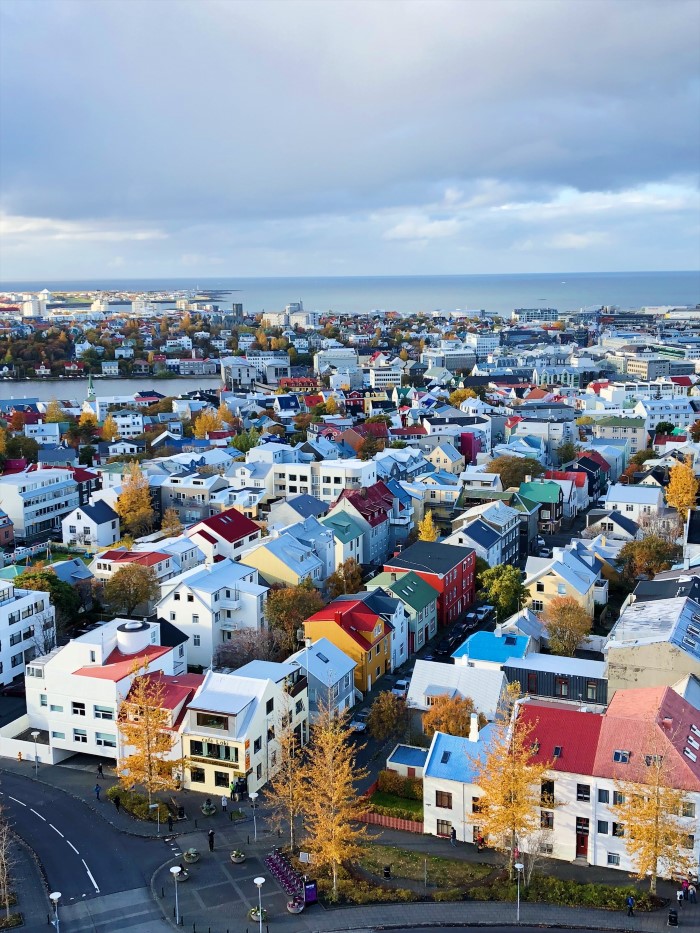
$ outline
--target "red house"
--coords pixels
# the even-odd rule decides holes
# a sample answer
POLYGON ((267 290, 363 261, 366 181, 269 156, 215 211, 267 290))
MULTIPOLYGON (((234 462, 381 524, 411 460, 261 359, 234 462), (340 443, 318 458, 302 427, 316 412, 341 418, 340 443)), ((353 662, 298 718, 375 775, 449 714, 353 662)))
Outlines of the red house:
POLYGON ((475 598, 476 554, 473 549, 435 542, 425 542, 419 541, 387 561, 383 569, 388 572, 400 572, 412 570, 430 585, 438 592, 437 609, 438 624, 444 626, 452 623, 464 614, 475 598))

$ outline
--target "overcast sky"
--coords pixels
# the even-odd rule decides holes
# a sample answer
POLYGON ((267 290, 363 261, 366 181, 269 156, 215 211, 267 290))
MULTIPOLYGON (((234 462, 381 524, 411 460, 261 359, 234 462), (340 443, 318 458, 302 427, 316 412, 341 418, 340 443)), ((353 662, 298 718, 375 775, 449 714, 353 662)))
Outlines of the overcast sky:
POLYGON ((1 278, 392 274, 697 269, 700 265, 699 143, 700 139, 700 4, 695 0, 441 0, 336 2, 332 0, 145 0, 1 0, 0 9, 1 278))

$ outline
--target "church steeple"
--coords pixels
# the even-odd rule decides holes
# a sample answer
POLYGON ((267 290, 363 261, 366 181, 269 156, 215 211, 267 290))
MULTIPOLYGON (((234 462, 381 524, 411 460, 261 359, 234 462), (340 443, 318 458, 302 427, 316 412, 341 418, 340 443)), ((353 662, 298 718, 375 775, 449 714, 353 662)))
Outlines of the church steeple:
POLYGON ((95 401, 96 395, 93 383, 93 377, 91 372, 88 377, 87 401, 95 401))

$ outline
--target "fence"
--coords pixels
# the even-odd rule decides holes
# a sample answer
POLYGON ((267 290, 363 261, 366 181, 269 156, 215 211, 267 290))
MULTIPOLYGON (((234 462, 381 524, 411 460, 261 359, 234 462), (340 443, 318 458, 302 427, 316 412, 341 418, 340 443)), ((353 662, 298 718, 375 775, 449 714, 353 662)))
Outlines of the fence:
POLYGON ((378 825, 385 828, 423 834, 423 822, 416 821, 374 813, 374 812, 367 811, 358 815, 357 819, 362 822, 374 825, 378 825))

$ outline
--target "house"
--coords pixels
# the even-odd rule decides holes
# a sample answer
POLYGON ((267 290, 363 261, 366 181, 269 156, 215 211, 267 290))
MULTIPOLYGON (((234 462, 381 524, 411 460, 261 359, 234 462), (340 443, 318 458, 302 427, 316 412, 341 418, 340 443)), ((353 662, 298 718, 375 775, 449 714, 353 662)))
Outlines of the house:
POLYGON ((437 469, 442 469, 448 472, 460 475, 465 469, 465 459, 451 443, 444 441, 439 444, 428 453, 426 455, 426 459, 437 469))
POLYGON ((352 558, 359 564, 366 563, 364 551, 365 529, 358 518, 353 517, 349 511, 339 510, 338 511, 321 519, 321 523, 333 532, 334 539, 335 559, 336 567, 340 566, 347 560, 352 558))
POLYGON ((11 550, 14 544, 14 526, 12 521, 4 510, 0 508, 0 548, 11 550))
POLYGON ((62 581, 69 584, 79 596, 81 609, 90 610, 93 606, 93 587, 94 575, 79 557, 59 561, 55 561, 48 565, 62 581))
POLYGON ((312 725, 317 718, 319 711, 319 703, 332 703, 334 711, 341 715, 355 704, 354 674, 356 663, 334 644, 323 636, 286 658, 286 663, 298 666, 308 679, 309 719, 312 725))
POLYGON ((614 440, 629 440, 629 456, 633 455, 647 446, 647 434, 644 419, 619 416, 608 416, 601 418, 597 418, 591 428, 594 437, 599 439, 614 440))
POLYGON ((48 593, 15 587, 10 581, 0 580, 0 684, 6 685, 20 680, 25 673, 25 665, 54 645, 56 640, 55 611, 48 593))
POLYGON ((321 520, 327 515, 330 507, 328 503, 324 502, 316 497, 308 494, 299 494, 274 502, 270 507, 268 525, 280 528, 284 528, 301 520, 312 517, 321 520))
POLYGON ((109 361, 106 360, 101 362, 101 372, 104 377, 119 377, 119 365, 117 360, 109 361))
POLYGON ((504 663, 503 670, 509 683, 519 682, 522 692, 532 696, 586 704, 603 707, 607 704, 608 695, 605 662, 578 658, 571 658, 545 654, 531 653, 520 657, 513 656, 504 663))
MULTIPOLYGON (((321 581, 323 585, 330 575, 336 571, 336 550, 335 539, 333 531, 313 517, 309 517, 286 528, 282 534, 292 536, 300 545, 309 547, 321 562, 321 581)), ((270 538, 280 534, 276 530, 270 534, 270 538)))
POLYGON ((240 557, 241 562, 260 571, 266 581, 273 584, 281 584, 285 586, 298 586, 308 580, 319 589, 323 585, 325 568, 324 562, 319 558, 310 544, 293 536, 285 531, 276 537, 266 537, 246 550, 240 557))
POLYGON ((588 507, 590 503, 588 492, 588 478, 585 472, 577 472, 573 470, 562 471, 558 470, 546 470, 543 478, 556 481, 565 480, 573 483, 574 489, 573 503, 574 515, 588 507))
POLYGON ((658 488, 647 486, 632 486, 620 484, 614 484, 609 488, 604 501, 606 509, 615 510, 638 523, 643 517, 657 514, 664 506, 663 491, 658 488))
POLYGON ((600 464, 587 454, 579 456, 573 465, 568 468, 567 472, 583 473, 587 480, 587 489, 589 501, 596 502, 604 490, 606 483, 606 475, 600 464))
POLYGON ((389 554, 391 520, 402 508, 384 482, 379 481, 368 487, 358 490, 343 490, 328 515, 335 515, 339 511, 346 511, 351 515, 364 523, 365 531, 363 552, 366 562, 372 565, 379 565, 389 554))
POLYGON ((596 586, 600 581, 599 589, 605 590, 605 599, 607 603, 607 588, 602 584, 600 568, 595 565, 595 557, 591 554, 585 555, 581 549, 574 550, 557 547, 553 549, 553 558, 541 558, 529 557, 526 563, 524 584, 530 599, 530 608, 537 613, 544 612, 552 599, 559 597, 573 598, 593 618, 597 595, 602 602, 602 594, 596 594, 596 586))
POLYGON ((259 630, 263 626, 267 587, 260 585, 257 570, 227 558, 216 563, 190 569, 163 582, 160 599, 155 608, 157 615, 173 624, 190 639, 188 654, 189 664, 208 668, 216 657, 217 649, 231 641, 234 632, 246 629, 259 630))
POLYGON ((477 556, 492 566, 502 563, 501 559, 501 537, 498 532, 479 518, 465 524, 444 539, 444 544, 473 548, 477 556))
POLYGON ((206 560, 210 563, 225 557, 238 558, 246 547, 260 539, 261 533, 259 526, 233 508, 196 523, 186 530, 186 534, 205 554, 206 560))
POLYGON ((355 662, 354 681, 357 692, 361 698, 365 690, 369 691, 379 678, 390 670, 392 629, 388 621, 366 604, 358 597, 334 600, 304 622, 304 637, 314 640, 325 637, 355 662))
POLYGON ((358 600, 369 610, 377 614, 387 623, 391 633, 391 648, 390 671, 394 671, 408 660, 408 648, 409 642, 407 618, 402 600, 382 588, 376 588, 370 591, 338 596, 336 602, 351 601, 355 604, 358 600))
POLYGON ((521 634, 503 633, 498 627, 494 632, 482 631, 476 632, 469 636, 452 654, 455 665, 476 668, 503 670, 505 663, 515 662, 529 654, 532 649, 529 637, 521 634))
POLYGON ((437 613, 439 626, 449 625, 465 613, 475 599, 475 580, 476 554, 473 549, 444 544, 418 541, 395 556, 385 561, 384 570, 390 573, 400 573, 411 569, 438 593, 437 613))
POLYGON ((4 511, 13 523, 15 539, 21 542, 29 542, 41 537, 47 537, 60 529, 61 519, 76 508, 79 503, 77 484, 68 471, 61 469, 43 469, 32 472, 26 471, 0 477, 0 503, 4 511))
POLYGON ((643 536, 642 530, 637 522, 616 510, 600 509, 602 510, 591 510, 586 516, 590 533, 602 534, 614 540, 629 541, 641 540, 643 536))
POLYGON ((300 746, 308 739, 308 707, 307 682, 298 666, 287 663, 254 661, 232 672, 207 671, 203 682, 190 702, 181 727, 183 751, 187 758, 184 779, 185 788, 213 795, 227 794, 232 783, 248 793, 258 792, 278 769, 279 735, 285 721, 290 721, 300 746))
POLYGON ((429 709, 434 703, 436 697, 444 696, 469 698, 473 701, 475 711, 482 713, 489 721, 493 721, 499 713, 506 684, 506 678, 501 670, 452 665, 420 659, 416 661, 407 696, 407 706, 421 713, 429 709))
POLYGON ((36 441, 39 446, 55 446, 60 444, 61 434, 61 424, 56 422, 47 422, 40 421, 37 423, 27 423, 24 427, 24 435, 36 441))
POLYGON ((228 488, 227 480, 217 474, 206 475, 196 470, 183 470, 165 478, 160 486, 162 512, 169 508, 174 508, 183 523, 197 522, 211 515, 212 496, 217 492, 228 488))
POLYGON ((445 543, 464 544, 455 537, 455 533, 478 518, 498 534, 498 547, 494 563, 517 563, 519 552, 519 542, 520 516, 517 510, 500 501, 481 503, 468 509, 465 513, 452 522, 453 534, 444 539, 445 543))
POLYGON ((423 779, 425 765, 428 754, 428 749, 407 745, 397 744, 386 760, 386 770, 393 771, 403 777, 423 779))
POLYGON ((379 587, 403 602, 405 615, 408 621, 408 632, 409 636, 408 651, 409 655, 419 651, 437 632, 437 613, 438 593, 432 586, 411 570, 402 573, 385 572, 378 574, 365 584, 368 591, 379 587))
POLYGON ((62 535, 62 540, 64 544, 98 548, 107 547, 118 542, 121 536, 119 514, 106 502, 97 500, 93 505, 88 504, 82 505, 61 519, 62 535))
POLYGON ((531 501, 539 504, 538 526, 540 531, 547 534, 556 534, 560 532, 564 511, 564 495, 562 487, 555 481, 538 479, 534 481, 520 483, 519 494, 531 501))
POLYGON ((496 623, 495 631, 504 634, 524 635, 528 638, 532 652, 539 652, 547 640, 547 635, 545 627, 537 614, 525 607, 502 622, 496 623))

